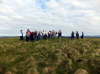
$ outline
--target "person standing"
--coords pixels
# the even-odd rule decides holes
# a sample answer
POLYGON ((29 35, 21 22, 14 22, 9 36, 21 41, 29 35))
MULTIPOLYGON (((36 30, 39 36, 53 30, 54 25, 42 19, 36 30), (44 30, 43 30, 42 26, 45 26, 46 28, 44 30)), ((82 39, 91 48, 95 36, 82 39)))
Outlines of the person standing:
POLYGON ((77 30, 76 34, 76 38, 79 39, 79 32, 77 30))
POLYGON ((71 39, 74 39, 75 38, 74 33, 74 31, 72 31, 71 35, 71 39))
POLYGON ((29 41, 30 39, 30 31, 31 30, 27 29, 26 34, 26 41, 29 41))
POLYGON ((34 40, 33 37, 33 32, 30 32, 30 40, 33 41, 34 40))
POLYGON ((24 39, 23 34, 23 30, 20 30, 21 36, 20 35, 20 40, 23 40, 24 39))
POLYGON ((62 37, 62 33, 60 29, 58 33, 58 38, 62 37))
POLYGON ((84 33, 82 31, 81 39, 85 38, 84 37, 84 33))

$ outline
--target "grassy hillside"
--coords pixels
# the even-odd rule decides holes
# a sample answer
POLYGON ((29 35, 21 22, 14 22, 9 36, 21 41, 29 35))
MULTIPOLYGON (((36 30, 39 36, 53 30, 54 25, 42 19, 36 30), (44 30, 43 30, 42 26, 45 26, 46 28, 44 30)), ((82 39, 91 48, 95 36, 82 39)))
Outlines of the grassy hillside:
POLYGON ((0 74, 74 74, 78 69, 82 69, 86 70, 89 74, 100 74, 100 39, 96 39, 72 40, 64 38, 59 39, 55 39, 43 40, 33 42, 19 41, 18 38, 6 38, 4 39, 0 39, 0 74))

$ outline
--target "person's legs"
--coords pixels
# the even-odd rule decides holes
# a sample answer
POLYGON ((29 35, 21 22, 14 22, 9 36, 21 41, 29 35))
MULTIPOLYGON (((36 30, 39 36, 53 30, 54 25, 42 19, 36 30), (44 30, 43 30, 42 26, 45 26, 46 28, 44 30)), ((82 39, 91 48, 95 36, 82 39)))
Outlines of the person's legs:
POLYGON ((26 41, 29 41, 29 37, 26 36, 26 41))

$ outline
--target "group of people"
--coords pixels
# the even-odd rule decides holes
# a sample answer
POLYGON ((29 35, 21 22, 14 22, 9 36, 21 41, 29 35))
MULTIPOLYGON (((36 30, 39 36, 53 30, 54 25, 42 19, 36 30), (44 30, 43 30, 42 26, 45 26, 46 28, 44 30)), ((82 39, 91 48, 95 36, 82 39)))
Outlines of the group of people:
MULTIPOLYGON (((54 30, 46 32, 47 31, 31 31, 28 29, 27 29, 25 37, 23 35, 23 30, 20 30, 21 33, 20 40, 24 40, 25 39, 27 41, 31 41, 44 39, 48 39, 58 37, 56 38, 61 38, 62 36, 62 31, 60 29, 58 32, 54 30)), ((73 39, 79 39, 79 38, 83 39, 84 38, 84 34, 83 31, 80 37, 78 30, 77 32, 72 31, 71 36, 70 38, 73 39)))
POLYGON ((20 32, 21 32, 20 40, 26 39, 24 40, 29 41, 31 41, 44 39, 53 38, 58 37, 58 38, 62 37, 62 33, 60 29, 57 33, 55 30, 54 30, 46 32, 47 31, 30 31, 28 28, 26 32, 25 38, 24 38, 22 29, 20 32))
POLYGON ((79 39, 79 38, 83 39, 84 38, 84 34, 83 31, 80 37, 78 30, 76 33, 73 31, 72 31, 71 35, 71 39, 76 39, 74 38, 79 39), (75 34, 76 34, 76 35, 75 36, 75 34))

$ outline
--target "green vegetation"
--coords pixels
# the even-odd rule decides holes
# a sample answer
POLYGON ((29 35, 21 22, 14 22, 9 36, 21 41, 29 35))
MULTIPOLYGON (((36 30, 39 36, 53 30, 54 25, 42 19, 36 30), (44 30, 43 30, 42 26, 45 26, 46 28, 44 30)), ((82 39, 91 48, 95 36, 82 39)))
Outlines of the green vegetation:
POLYGON ((94 39, 72 40, 64 38, 58 39, 54 38, 56 39, 43 40, 32 42, 20 41, 16 38, 6 38, 4 39, 0 39, 0 74, 5 74, 4 72, 6 72, 6 74, 70 74, 74 74, 77 69, 85 69, 90 74, 99 74, 100 72, 100 39, 94 39))

